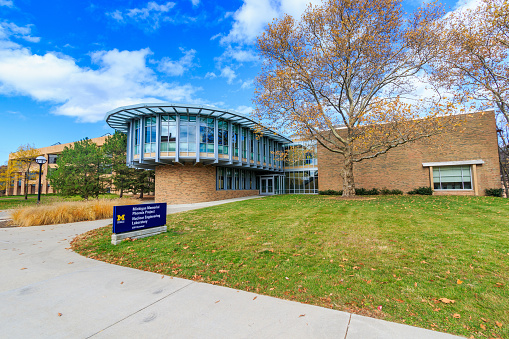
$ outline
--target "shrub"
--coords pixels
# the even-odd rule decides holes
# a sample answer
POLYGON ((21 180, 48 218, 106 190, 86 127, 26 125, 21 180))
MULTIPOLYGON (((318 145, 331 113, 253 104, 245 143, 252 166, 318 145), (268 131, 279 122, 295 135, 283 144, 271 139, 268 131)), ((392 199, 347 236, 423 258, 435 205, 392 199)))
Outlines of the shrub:
POLYGON ((60 202, 48 205, 43 205, 20 208, 11 212, 11 216, 14 224, 21 226, 31 226, 57 224, 85 221, 104 219, 113 217, 113 206, 139 203, 139 201, 130 199, 100 199, 98 200, 66 202, 60 202))
POLYGON ((367 195, 379 195, 380 193, 380 191, 376 188, 372 188, 371 190, 367 190, 367 195))
POLYGON ((486 191, 485 192, 486 196, 502 197, 503 189, 501 188, 488 188, 484 190, 486 191))
POLYGON ((409 195, 432 195, 433 193, 433 191, 431 187, 419 187, 415 189, 408 192, 409 195))
POLYGON ((403 191, 402 191, 398 189, 394 189, 389 191, 390 193, 388 194, 393 195, 403 195, 403 191))
POLYGON ((367 190, 364 188, 356 188, 355 190, 355 194, 358 195, 367 195, 367 190))
POLYGON ((319 191, 318 194, 321 195, 342 195, 342 190, 337 191, 329 189, 330 190, 319 191))

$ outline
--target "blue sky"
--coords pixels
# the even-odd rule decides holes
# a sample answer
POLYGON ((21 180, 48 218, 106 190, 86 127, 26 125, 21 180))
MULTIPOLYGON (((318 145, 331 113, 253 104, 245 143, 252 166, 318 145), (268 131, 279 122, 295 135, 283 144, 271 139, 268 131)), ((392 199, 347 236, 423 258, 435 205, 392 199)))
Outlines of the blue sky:
MULTIPOLYGON (((299 17, 310 0, 265 0, 209 1, 200 0, 150 1, 138 1, 0 0, 0 164, 4 163, 12 151, 22 144, 31 143, 37 148, 99 136, 113 132, 103 121, 106 112, 120 106, 144 102, 174 102, 212 105, 248 114, 252 110, 253 83, 260 66, 254 47, 254 41, 268 22, 284 13, 299 17)), ((463 6, 471 6, 476 0, 447 0, 442 2, 448 11, 463 6)), ((416 0, 405 0, 404 5, 409 12, 420 3, 416 0)))

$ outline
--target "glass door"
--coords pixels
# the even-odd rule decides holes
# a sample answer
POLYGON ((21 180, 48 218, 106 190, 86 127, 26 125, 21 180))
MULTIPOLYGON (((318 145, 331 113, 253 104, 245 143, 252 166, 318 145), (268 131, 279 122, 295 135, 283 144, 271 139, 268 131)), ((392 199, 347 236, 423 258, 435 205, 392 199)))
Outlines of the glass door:
POLYGON ((261 182, 260 189, 260 194, 263 195, 273 195, 274 193, 274 178, 272 177, 262 177, 260 178, 261 182))

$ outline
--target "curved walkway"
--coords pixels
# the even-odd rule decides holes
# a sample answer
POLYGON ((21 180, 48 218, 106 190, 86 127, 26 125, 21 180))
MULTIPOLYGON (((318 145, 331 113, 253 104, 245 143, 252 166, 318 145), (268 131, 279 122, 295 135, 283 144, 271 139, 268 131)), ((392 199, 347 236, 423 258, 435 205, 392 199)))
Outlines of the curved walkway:
MULTIPOLYGON (((7 338, 181 338, 362 338, 458 338, 451 335, 365 317, 347 313, 208 284, 191 281, 109 264, 83 257, 68 249, 70 240, 83 232, 110 224, 110 220, 95 221, 45 226, 0 229, 0 336, 7 338)), ((169 213, 198 208, 243 199, 232 199, 219 202, 168 206, 169 213)))

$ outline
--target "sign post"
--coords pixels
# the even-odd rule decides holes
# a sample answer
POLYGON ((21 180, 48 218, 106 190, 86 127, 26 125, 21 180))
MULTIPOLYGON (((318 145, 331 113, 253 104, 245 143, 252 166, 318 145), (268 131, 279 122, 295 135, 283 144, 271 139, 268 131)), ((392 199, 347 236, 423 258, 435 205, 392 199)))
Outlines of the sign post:
POLYGON ((167 231, 166 221, 167 203, 155 203, 153 204, 146 204, 130 205, 114 206, 112 244, 116 245, 127 238, 132 238, 136 239, 156 235, 167 231))

